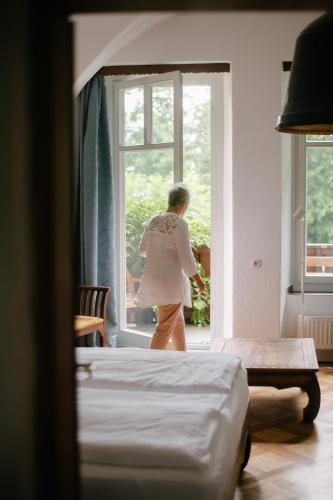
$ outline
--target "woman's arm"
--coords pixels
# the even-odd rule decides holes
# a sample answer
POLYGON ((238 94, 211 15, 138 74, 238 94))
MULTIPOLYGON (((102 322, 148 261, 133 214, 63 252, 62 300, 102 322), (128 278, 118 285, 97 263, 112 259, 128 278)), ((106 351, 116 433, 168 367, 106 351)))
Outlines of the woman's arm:
POLYGON ((190 278, 194 279, 196 281, 198 288, 200 292, 203 292, 205 288, 205 284, 202 281, 199 275, 197 273, 190 278))

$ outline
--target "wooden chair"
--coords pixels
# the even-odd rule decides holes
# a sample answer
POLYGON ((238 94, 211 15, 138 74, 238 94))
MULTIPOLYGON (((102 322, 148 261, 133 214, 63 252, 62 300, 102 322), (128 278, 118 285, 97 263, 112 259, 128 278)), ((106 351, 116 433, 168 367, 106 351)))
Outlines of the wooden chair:
POLYGON ((106 344, 106 332, 105 328, 106 322, 106 311, 107 299, 110 291, 110 287, 81 285, 77 287, 78 289, 78 305, 77 309, 79 314, 74 317, 74 330, 76 337, 79 337, 98 331, 100 335, 101 345, 104 348, 106 344))

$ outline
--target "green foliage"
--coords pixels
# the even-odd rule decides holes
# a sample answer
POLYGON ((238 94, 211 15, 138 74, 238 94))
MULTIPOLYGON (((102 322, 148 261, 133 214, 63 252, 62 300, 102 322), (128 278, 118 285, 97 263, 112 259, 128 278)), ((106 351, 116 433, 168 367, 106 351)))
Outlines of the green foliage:
MULTIPOLYGON (((210 85, 185 85, 183 89, 183 161, 184 181, 190 185, 191 189, 194 185, 189 180, 194 173, 197 177, 196 187, 210 185, 210 167, 211 159, 210 128, 211 116, 210 89, 210 85)), ((173 101, 170 86, 158 85, 153 87, 153 142, 172 142, 173 128, 173 101)), ((130 164, 135 171, 145 174, 154 174, 157 170, 164 175, 170 175, 174 159, 165 154, 169 150, 156 150, 150 152, 146 151, 129 153, 126 154, 126 164, 130 164)), ((143 144, 143 106, 142 101, 139 97, 128 110, 125 128, 129 138, 127 144, 134 145, 143 144)), ((140 89, 132 89, 131 94, 140 93, 140 89)))
POLYGON ((315 244, 325 243, 326 244, 333 244, 333 147, 323 148, 307 147, 307 242, 315 244))
POLYGON ((145 176, 150 176, 161 175, 170 183, 172 182, 173 172, 173 153, 172 149, 157 149, 155 150, 146 150, 126 152, 125 158, 126 176, 133 173, 141 174, 145 176))
POLYGON ((196 219, 188 218, 187 223, 188 221, 190 239, 191 241, 192 247, 197 248, 204 245, 209 245, 211 232, 210 229, 210 225, 205 224, 204 220, 200 220, 196 219))
POLYGON ((183 169, 185 182, 190 184, 191 188, 210 185, 210 171, 211 155, 210 128, 211 118, 210 85, 193 85, 185 85, 183 88, 183 106, 184 110, 183 119, 183 143, 184 147, 183 154, 183 169), (197 176, 199 182, 195 185, 188 180, 193 174, 197 176))
POLYGON ((201 264, 199 262, 197 265, 198 273, 202 280, 205 285, 205 289, 201 294, 195 281, 191 279, 191 284, 192 306, 193 309, 191 317, 191 323, 196 325, 203 326, 210 324, 210 319, 208 313, 208 309, 210 302, 210 279, 205 273, 201 264))
POLYGON ((312 141, 316 142, 329 141, 333 141, 333 135, 320 135, 316 134, 318 135, 307 135, 306 138, 307 142, 312 142, 312 141))
POLYGON ((186 215, 187 222, 188 220, 191 239, 195 246, 202 244, 202 241, 197 243, 197 235, 190 229, 195 228, 199 231, 200 226, 206 228, 205 236, 206 236, 204 243, 210 245, 210 234, 211 218, 210 214, 211 210, 210 198, 211 200, 210 186, 204 183, 198 173, 191 173, 184 171, 184 182, 189 187, 191 194, 191 200, 186 215))
POLYGON ((153 135, 153 143, 167 143, 173 141, 174 132, 173 130, 174 126, 173 115, 174 105, 172 84, 159 84, 152 86, 152 101, 153 135))

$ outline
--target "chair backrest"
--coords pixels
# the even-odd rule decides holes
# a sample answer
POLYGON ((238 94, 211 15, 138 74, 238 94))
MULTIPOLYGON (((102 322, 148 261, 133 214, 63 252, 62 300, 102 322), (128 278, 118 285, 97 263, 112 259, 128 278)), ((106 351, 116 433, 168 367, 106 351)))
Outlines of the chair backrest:
POLYGON ((79 295, 78 314, 88 316, 93 316, 102 318, 106 321, 106 311, 107 299, 110 291, 110 287, 100 286, 78 285, 79 295))

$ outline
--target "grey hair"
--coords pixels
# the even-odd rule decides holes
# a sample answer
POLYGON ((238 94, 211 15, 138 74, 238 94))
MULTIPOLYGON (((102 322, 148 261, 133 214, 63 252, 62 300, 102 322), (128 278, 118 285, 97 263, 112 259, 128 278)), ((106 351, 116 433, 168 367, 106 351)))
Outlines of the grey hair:
POLYGON ((190 198, 190 192, 185 185, 181 183, 177 183, 170 189, 168 197, 168 201, 169 207, 173 207, 177 206, 182 205, 189 202, 190 198))

